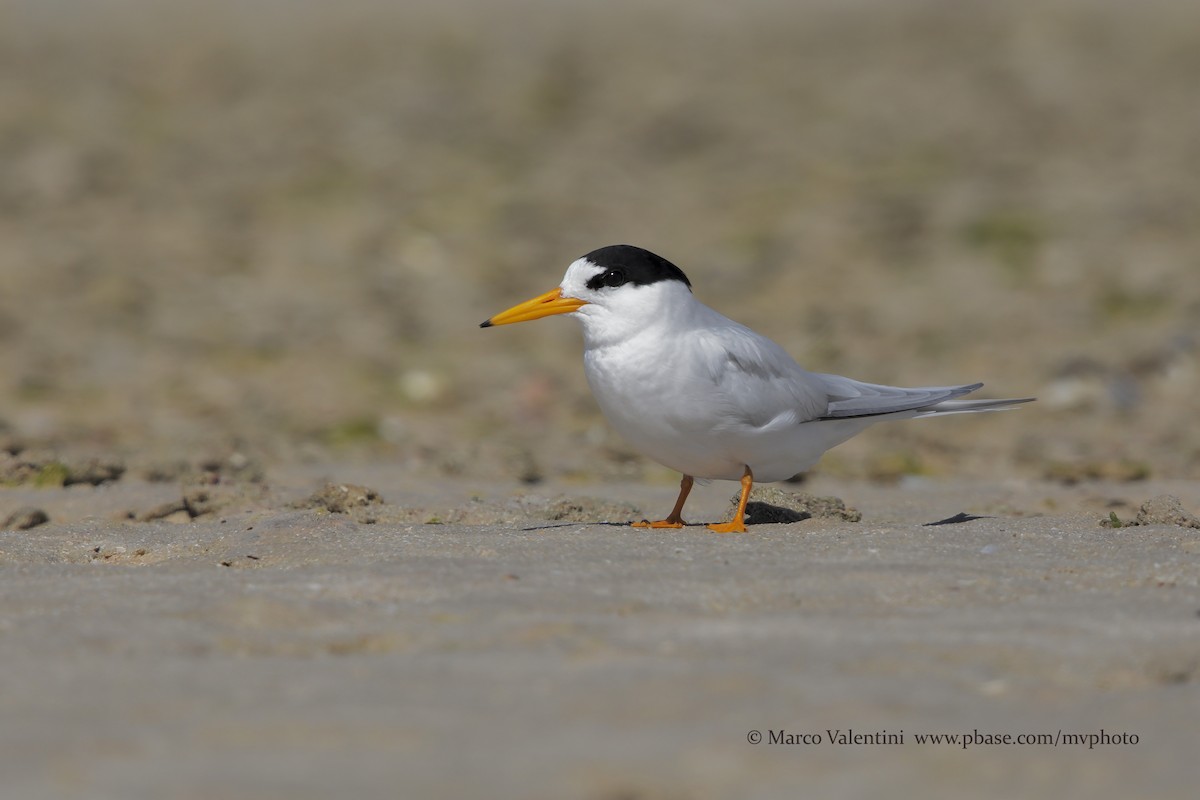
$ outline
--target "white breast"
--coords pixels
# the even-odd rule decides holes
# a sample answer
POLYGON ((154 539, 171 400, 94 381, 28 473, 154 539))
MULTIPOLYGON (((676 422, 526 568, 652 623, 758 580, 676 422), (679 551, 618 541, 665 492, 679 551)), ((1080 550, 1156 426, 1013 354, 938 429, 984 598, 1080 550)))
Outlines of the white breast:
POLYGON ((689 369, 685 359, 672 359, 668 350, 655 346, 641 346, 634 340, 613 347, 590 349, 584 355, 585 374, 599 406, 613 428, 639 453, 677 471, 697 477, 735 480, 741 477, 744 463, 717 442, 711 392, 701 376, 689 369))

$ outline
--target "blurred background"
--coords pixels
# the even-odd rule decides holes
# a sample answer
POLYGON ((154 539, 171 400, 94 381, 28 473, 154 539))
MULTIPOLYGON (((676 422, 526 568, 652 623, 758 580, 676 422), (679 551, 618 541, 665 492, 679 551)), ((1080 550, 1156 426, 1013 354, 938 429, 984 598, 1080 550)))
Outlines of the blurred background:
POLYGON ((887 481, 911 474, 1125 479, 1200 476, 1200 6, 1187 0, 1023 0, 982 4, 932 0, 571 1, 567 0, 254 0, 0 0, 0 439, 16 446, 104 451, 142 470, 166 460, 237 449, 263 461, 382 458, 429 474, 588 480, 678 478, 637 458, 605 427, 583 380, 577 326, 563 318, 481 332, 481 319, 557 284, 568 262, 601 245, 628 241, 656 251, 687 271, 699 298, 781 342, 806 367, 888 384, 988 383, 981 396, 1038 396, 1041 402, 1010 414, 880 427, 827 455, 822 472, 887 481))

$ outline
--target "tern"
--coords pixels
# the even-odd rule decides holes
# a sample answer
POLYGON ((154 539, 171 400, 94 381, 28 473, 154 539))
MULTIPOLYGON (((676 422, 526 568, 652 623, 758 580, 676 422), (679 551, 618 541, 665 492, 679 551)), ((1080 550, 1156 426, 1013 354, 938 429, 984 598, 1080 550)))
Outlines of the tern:
POLYGON ((707 526, 718 533, 745 532, 744 517, 753 482, 783 481, 811 468, 824 452, 881 421, 1005 409, 1035 399, 955 400, 984 384, 908 388, 867 383, 836 375, 816 373, 803 369, 780 345, 708 307, 693 296, 690 281, 679 267, 650 251, 630 245, 610 245, 593 251, 571 263, 558 287, 487 319, 480 327, 498 326, 569 313, 583 324, 585 376, 604 416, 637 452, 683 474, 675 506, 664 520, 633 522, 638 527, 683 528, 683 508, 695 478, 741 481, 741 497, 731 521, 707 526))

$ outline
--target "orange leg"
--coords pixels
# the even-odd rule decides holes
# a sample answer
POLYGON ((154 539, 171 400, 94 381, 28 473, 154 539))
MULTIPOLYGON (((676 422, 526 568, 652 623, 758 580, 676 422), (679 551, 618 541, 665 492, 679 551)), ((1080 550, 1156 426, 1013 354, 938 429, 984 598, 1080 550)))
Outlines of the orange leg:
POLYGON ((693 477, 684 474, 681 481, 679 494, 673 510, 665 519, 653 522, 646 520, 632 523, 632 527, 665 528, 681 528, 686 524, 681 517, 682 510, 693 485, 693 477))
POLYGON ((746 507, 753 483, 753 476, 748 464, 741 480, 742 492, 737 509, 732 519, 727 523, 711 524, 707 526, 710 530, 720 533, 729 533, 733 532, 742 533, 746 532, 744 517, 746 507))

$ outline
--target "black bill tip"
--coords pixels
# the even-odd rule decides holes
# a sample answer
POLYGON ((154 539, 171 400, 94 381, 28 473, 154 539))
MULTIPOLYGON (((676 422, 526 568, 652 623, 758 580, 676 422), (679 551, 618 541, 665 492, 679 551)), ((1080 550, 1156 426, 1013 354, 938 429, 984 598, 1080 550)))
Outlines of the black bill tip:
POLYGON ((482 328, 491 327, 492 323, 490 319, 488 319, 481 323, 480 323, 479 327, 482 328))

